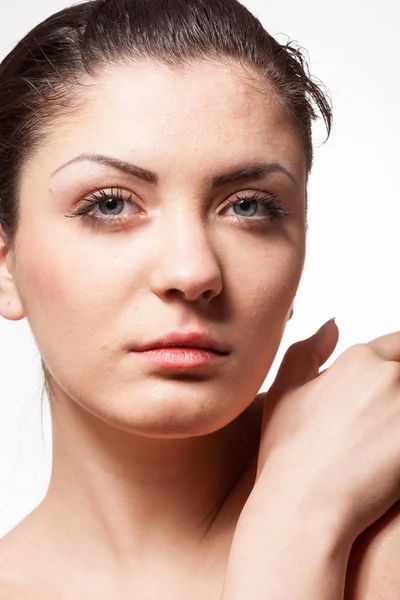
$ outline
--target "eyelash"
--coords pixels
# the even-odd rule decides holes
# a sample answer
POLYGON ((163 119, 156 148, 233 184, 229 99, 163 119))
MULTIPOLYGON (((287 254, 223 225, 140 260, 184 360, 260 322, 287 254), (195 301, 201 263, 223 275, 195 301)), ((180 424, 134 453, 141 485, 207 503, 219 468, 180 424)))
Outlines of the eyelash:
MULTIPOLYGON (((130 220, 130 217, 117 215, 113 217, 92 215, 93 208, 108 200, 119 200, 134 205, 132 192, 126 199, 120 188, 112 189, 108 193, 104 189, 96 188, 96 191, 85 198, 87 204, 66 215, 68 217, 77 217, 87 223, 94 229, 99 229, 103 227, 109 227, 108 223, 111 221, 114 225, 119 225, 124 224, 130 220)), ((227 204, 226 209, 242 201, 259 202, 268 208, 270 213, 267 217, 254 218, 236 215, 238 221, 244 221, 246 226, 253 227, 265 228, 270 221, 281 220, 292 214, 287 212, 283 204, 276 195, 269 194, 260 196, 260 192, 253 192, 246 195, 239 192, 236 196, 234 200, 227 204)))

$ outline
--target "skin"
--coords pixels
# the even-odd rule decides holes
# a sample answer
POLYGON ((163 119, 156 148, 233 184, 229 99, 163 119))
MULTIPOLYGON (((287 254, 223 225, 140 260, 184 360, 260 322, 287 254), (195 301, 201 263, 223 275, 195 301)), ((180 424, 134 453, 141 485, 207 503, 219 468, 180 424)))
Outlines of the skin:
POLYGON ((11 321, 26 317, 50 375, 53 434, 53 467, 46 499, 3 540, 0 549, 0 582, 18 598, 133 598, 219 598, 232 538, 238 517, 254 484, 261 415, 258 393, 276 354, 301 277, 306 247, 306 164, 304 150, 296 130, 282 117, 270 88, 254 86, 242 66, 208 60, 174 70, 149 62, 120 65, 99 73, 82 94, 80 107, 61 121, 26 164, 21 180, 21 219, 14 253, 4 246, 0 266, 0 314, 11 321), (180 372, 166 372, 128 351, 132 345, 145 344, 166 333, 197 329, 207 332, 231 350, 227 360, 192 377, 180 372), (99 230, 66 215, 81 207, 95 188, 120 190, 135 203, 122 205, 125 224, 115 227, 110 209, 93 210, 108 219, 99 230), (108 166, 79 161, 51 174, 82 153, 107 155, 157 173, 157 185, 108 166), (212 189, 212 178, 261 163, 277 163, 285 169, 212 189), (271 218, 261 203, 239 210, 226 205, 257 190, 261 197, 277 195, 289 215, 282 219, 271 218))
MULTIPOLYGON (((306 167, 304 150, 296 131, 282 119, 270 89, 257 90, 241 66, 206 61, 175 70, 149 62, 126 65, 101 73, 82 97, 81 107, 60 124, 26 164, 21 183, 21 217, 15 252, 3 257, 3 282, 0 303, 1 315, 10 319, 27 318, 52 379, 53 467, 47 496, 38 508, 7 537, 9 553, 19 553, 19 569, 7 578, 22 586, 29 580, 29 593, 64 594, 65 598, 96 593, 97 597, 119 596, 185 598, 194 585, 199 597, 218 597, 235 525, 252 486, 259 431, 258 404, 253 401, 268 372, 279 345, 303 269, 306 232, 306 167), (170 331, 204 330, 229 348, 228 360, 195 376, 166 371, 129 352, 129 345, 144 344, 170 331), (128 221, 119 229, 111 224, 96 230, 66 215, 86 203, 84 199, 98 187, 107 190, 119 188, 137 204, 121 207, 128 221), (83 161, 71 165, 51 176, 56 169, 83 153, 96 153, 116 158, 158 173, 157 185, 108 167, 83 161), (275 172, 211 189, 213 178, 264 162, 278 163, 290 173, 275 172), (241 209, 226 204, 257 190, 261 197, 277 194, 290 216, 273 220, 260 202, 241 209), (32 545, 41 538, 41 548, 32 555, 32 545), (252 228, 250 220, 263 224, 252 228)), ((108 222, 115 217, 103 206, 108 222)))
POLYGON ((358 537, 353 545, 348 564, 345 598, 347 600, 395 600, 399 597, 400 581, 400 572, 398 566, 398 558, 400 554, 400 502, 397 502, 389 511, 367 529, 362 535, 358 537))

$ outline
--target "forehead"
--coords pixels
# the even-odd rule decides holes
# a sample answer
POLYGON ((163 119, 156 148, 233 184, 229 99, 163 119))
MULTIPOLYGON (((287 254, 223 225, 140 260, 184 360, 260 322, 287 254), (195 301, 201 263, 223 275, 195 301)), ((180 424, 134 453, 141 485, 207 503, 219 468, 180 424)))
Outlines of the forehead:
POLYGON ((52 132, 50 160, 60 161, 60 152, 66 160, 79 152, 118 153, 121 158, 129 157, 149 167, 155 162, 161 166, 199 160, 202 166, 218 162, 223 166, 249 160, 279 160, 292 169, 305 170, 305 158, 299 135, 283 116, 271 87, 256 74, 238 64, 226 61, 201 60, 173 68, 150 61, 137 61, 103 69, 83 90, 79 109, 52 132))

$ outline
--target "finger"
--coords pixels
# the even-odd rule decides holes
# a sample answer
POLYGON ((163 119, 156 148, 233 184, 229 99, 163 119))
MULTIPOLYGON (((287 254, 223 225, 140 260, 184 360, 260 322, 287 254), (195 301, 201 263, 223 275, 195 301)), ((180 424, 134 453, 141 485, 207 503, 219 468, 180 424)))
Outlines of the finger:
POLYGON ((368 341, 368 345, 378 354, 385 360, 391 361, 395 361, 400 362, 400 332, 394 332, 379 337, 369 342, 368 341))
POLYGON ((283 359, 274 382, 268 393, 270 395, 280 395, 288 391, 299 387, 318 376, 320 368, 332 354, 337 344, 339 336, 339 331, 335 322, 331 319, 321 327, 317 332, 307 339, 297 342, 288 349, 283 359))
POLYGON ((318 358, 319 368, 323 366, 326 361, 331 357, 337 345, 339 338, 339 329, 334 319, 330 319, 322 328, 322 332, 318 335, 316 334, 312 343, 313 348, 312 349, 318 358))

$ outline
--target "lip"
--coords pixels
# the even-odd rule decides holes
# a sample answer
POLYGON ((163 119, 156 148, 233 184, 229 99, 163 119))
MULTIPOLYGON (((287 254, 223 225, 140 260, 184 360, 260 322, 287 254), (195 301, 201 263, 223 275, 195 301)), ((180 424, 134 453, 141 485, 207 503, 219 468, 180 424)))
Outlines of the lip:
POLYGON ((227 354, 219 354, 213 351, 194 347, 162 347, 136 353, 146 359, 155 365, 161 367, 165 370, 182 371, 201 370, 205 368, 215 367, 222 364, 223 361, 227 360, 227 354))
POLYGON ((178 332, 172 332, 153 341, 147 344, 133 348, 134 351, 143 352, 155 349, 178 348, 187 348, 209 350, 217 354, 224 355, 230 354, 228 348, 201 331, 193 331, 188 333, 178 332))

